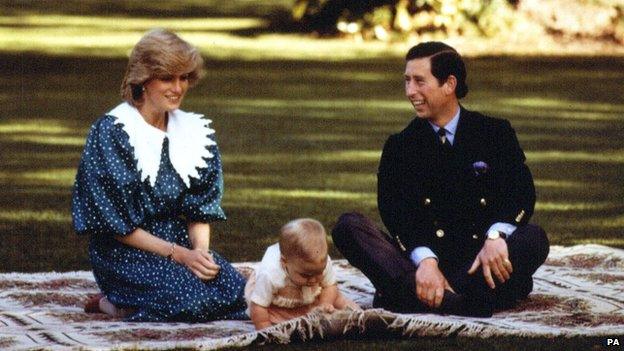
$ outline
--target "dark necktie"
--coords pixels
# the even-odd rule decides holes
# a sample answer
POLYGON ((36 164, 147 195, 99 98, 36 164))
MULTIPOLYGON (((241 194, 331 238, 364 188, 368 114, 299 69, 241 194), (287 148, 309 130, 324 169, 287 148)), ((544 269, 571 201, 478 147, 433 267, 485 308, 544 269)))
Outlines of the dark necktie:
POLYGON ((440 128, 437 133, 439 137, 440 142, 444 151, 449 152, 452 150, 452 146, 450 142, 447 137, 447 133, 446 129, 442 128, 440 128))

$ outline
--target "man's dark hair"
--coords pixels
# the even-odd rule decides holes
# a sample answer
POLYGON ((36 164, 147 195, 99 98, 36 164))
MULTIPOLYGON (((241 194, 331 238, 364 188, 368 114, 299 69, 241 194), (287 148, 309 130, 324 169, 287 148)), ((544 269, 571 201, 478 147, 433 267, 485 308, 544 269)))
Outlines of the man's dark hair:
POLYGON ((457 79, 457 85, 455 92, 456 96, 460 99, 466 96, 468 92, 468 87, 466 83, 466 70, 464 62, 458 52, 450 46, 441 42, 423 42, 411 48, 406 55, 406 62, 414 59, 430 57, 432 74, 438 81, 441 86, 451 74, 457 79))

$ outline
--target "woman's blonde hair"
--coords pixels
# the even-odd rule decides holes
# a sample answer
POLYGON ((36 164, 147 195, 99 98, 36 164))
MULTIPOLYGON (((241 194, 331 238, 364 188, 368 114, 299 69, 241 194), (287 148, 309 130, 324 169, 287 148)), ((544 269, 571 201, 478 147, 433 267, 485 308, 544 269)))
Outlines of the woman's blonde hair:
POLYGON ((203 75, 203 60, 198 50, 175 34, 165 29, 153 29, 144 35, 132 50, 121 87, 121 98, 135 106, 142 104, 142 97, 143 85, 149 80, 155 78, 163 78, 167 76, 181 74, 188 74, 189 85, 193 86, 203 75))

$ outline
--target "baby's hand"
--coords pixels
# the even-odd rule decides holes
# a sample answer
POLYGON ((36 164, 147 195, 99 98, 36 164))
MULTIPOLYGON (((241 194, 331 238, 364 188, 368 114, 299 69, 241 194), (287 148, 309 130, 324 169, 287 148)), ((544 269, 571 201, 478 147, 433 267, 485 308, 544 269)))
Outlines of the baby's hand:
POLYGON ((362 309, 358 304, 351 300, 347 300, 345 304, 344 309, 355 311, 361 311, 362 309))
POLYGON ((333 304, 325 303, 321 303, 316 307, 319 308, 322 312, 327 313, 333 313, 335 310, 333 304))

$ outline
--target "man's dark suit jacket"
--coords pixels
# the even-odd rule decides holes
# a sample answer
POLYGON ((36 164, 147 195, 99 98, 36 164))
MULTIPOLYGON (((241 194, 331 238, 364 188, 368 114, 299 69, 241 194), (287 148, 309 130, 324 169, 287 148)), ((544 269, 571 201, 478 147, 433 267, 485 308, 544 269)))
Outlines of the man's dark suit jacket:
POLYGON ((444 151, 437 135, 427 120, 416 118, 402 132, 390 136, 384 147, 378 173, 378 204, 381 217, 390 233, 408 255, 416 247, 427 246, 440 258, 440 264, 472 262, 483 245, 486 231, 495 222, 505 222, 520 226, 526 224, 533 213, 535 202, 535 190, 531 174, 525 163, 525 156, 518 142, 515 132, 508 121, 489 117, 467 110, 462 107, 451 153, 444 151), (487 169, 479 168, 479 162, 485 162, 487 169))

